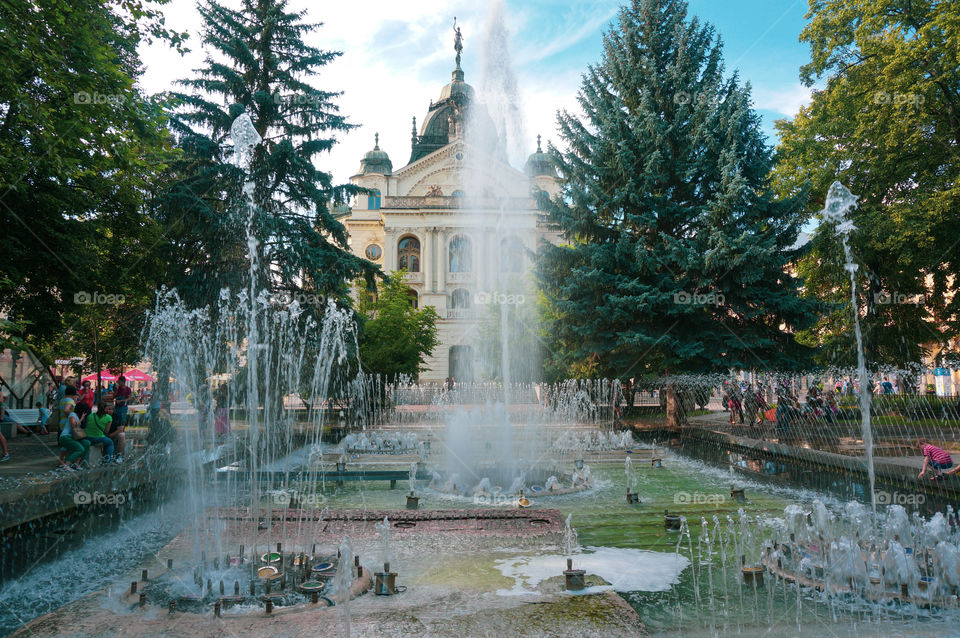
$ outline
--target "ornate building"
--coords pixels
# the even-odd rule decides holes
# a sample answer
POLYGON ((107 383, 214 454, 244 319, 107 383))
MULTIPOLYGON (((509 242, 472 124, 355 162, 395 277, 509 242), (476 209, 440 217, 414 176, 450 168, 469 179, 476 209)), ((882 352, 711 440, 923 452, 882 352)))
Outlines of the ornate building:
POLYGON ((349 233, 351 251, 381 265, 387 273, 405 269, 413 304, 433 306, 439 315, 439 344, 428 361, 429 369, 421 375, 421 382, 439 382, 450 376, 462 381, 478 377, 478 353, 475 342, 481 322, 485 321, 484 305, 503 288, 508 274, 515 280, 529 270, 538 243, 548 235, 539 225, 536 201, 532 194, 539 188, 554 196, 560 189, 556 174, 539 141, 522 172, 508 165, 502 143, 481 103, 474 104, 474 89, 465 82, 460 63, 460 43, 458 37, 456 66, 450 83, 442 88, 438 101, 431 102, 418 134, 414 117, 410 156, 406 165, 396 170, 376 135, 374 149, 365 154, 352 183, 372 190, 374 194, 357 197, 343 221, 349 233))

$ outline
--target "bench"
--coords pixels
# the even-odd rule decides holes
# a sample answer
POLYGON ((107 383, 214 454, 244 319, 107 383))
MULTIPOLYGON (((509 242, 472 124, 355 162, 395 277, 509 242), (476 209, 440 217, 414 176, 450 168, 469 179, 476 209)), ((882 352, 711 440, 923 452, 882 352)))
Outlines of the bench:
POLYGON ((11 421, 3 421, 2 428, 3 435, 7 438, 15 438, 17 434, 16 424, 24 427, 41 429, 44 425, 40 420, 39 408, 25 408, 23 409, 7 409, 6 413, 11 421))

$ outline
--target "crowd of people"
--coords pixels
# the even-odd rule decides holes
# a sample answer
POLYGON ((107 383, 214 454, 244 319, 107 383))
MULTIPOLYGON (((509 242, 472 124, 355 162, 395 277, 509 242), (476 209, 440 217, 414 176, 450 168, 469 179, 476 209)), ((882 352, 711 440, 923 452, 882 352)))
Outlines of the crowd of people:
MULTIPOLYGON (((136 400, 145 398, 142 389, 139 395, 135 394, 124 376, 120 376, 115 383, 98 393, 93 392, 91 381, 85 381, 78 387, 72 377, 65 377, 57 388, 52 383, 48 397, 50 408, 45 407, 42 402, 35 402, 40 436, 48 436, 53 430, 56 434, 59 450, 58 469, 73 471, 89 464, 90 447, 102 447, 102 463, 121 463, 126 446, 127 415, 130 404, 136 400)), ((0 432, 0 463, 11 459, 5 437, 0 432)), ((0 421, 13 421, 8 412, 5 398, 0 394, 0 421)), ((28 435, 32 434, 26 426, 16 423, 18 434, 28 435)))
MULTIPOLYGON (((772 390, 760 382, 753 384, 742 382, 727 382, 722 389, 722 407, 729 412, 731 425, 740 424, 755 426, 762 425, 768 408, 766 397, 771 394, 776 397, 774 415, 778 430, 785 430, 793 420, 822 421, 828 424, 834 423, 840 410, 838 398, 844 395, 853 395, 859 390, 858 383, 844 379, 836 381, 834 385, 825 387, 822 383, 811 384, 808 388, 803 403, 787 382, 774 383, 772 390)), ((888 377, 884 377, 880 384, 870 384, 871 392, 887 395, 898 394, 896 381, 891 382, 888 377)))
POLYGON ((120 376, 114 386, 96 396, 89 381, 84 381, 80 388, 75 387, 72 378, 64 379, 56 392, 56 414, 49 416, 45 425, 49 427, 55 420, 58 426, 59 468, 66 471, 78 470, 89 464, 90 449, 94 446, 103 448, 102 463, 122 463, 126 442, 125 430, 129 405, 133 400, 133 392, 124 376, 120 376))

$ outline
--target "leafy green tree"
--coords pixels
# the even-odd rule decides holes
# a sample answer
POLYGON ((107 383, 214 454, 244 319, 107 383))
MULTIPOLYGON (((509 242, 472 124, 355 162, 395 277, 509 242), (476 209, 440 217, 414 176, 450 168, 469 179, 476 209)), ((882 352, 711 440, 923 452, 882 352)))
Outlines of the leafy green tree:
MULTIPOLYGON (((865 310, 861 320, 869 362, 900 364, 921 359, 931 345, 939 349, 957 334, 959 301, 956 276, 960 252, 955 229, 960 198, 960 8, 956 3, 937 0, 814 0, 801 39, 811 45, 812 59, 800 72, 808 86, 819 80, 825 84, 794 120, 777 122, 781 140, 774 180, 780 194, 791 195, 808 188, 812 195, 803 214, 810 219, 822 208, 828 187, 837 178, 861 198, 852 217, 858 227, 850 245, 859 263, 860 304, 865 310)), ((850 364, 855 361, 848 275, 842 268, 843 251, 830 228, 814 236, 810 253, 797 264, 809 295, 839 303, 836 308, 803 337, 812 343, 824 343, 824 363, 850 364)))
MULTIPOLYGON (((184 157, 174 168, 175 180, 158 201, 158 216, 172 232, 174 258, 168 277, 189 304, 216 307, 221 287, 244 288, 250 275, 247 230, 255 241, 253 258, 259 263, 257 289, 272 291, 277 299, 330 297, 347 302, 348 282, 360 276, 371 280, 379 271, 375 265, 349 252, 345 227, 331 215, 330 205, 344 202, 359 189, 350 185, 334 186, 331 175, 315 168, 315 159, 335 144, 335 134, 351 128, 334 103, 339 94, 321 90, 307 82, 341 54, 306 45, 303 38, 321 26, 304 22, 305 11, 290 12, 286 0, 244 0, 236 11, 212 0, 199 5, 204 24, 203 41, 214 53, 193 78, 181 81, 190 91, 171 95, 179 105, 172 124, 184 157), (245 111, 263 140, 253 153, 249 178, 237 167, 229 138, 232 123, 245 111), (241 187, 247 178, 253 183, 252 207, 249 211, 241 187)), ((311 306, 313 313, 322 313, 322 303, 311 306)))
POLYGON ((560 133, 569 150, 550 149, 564 183, 561 196, 541 203, 547 212, 546 221, 562 234, 563 242, 543 247, 540 274, 555 320, 547 329, 559 346, 550 349, 594 374, 624 378, 689 371, 703 372, 736 368, 793 369, 807 364, 811 350, 797 342, 792 333, 810 326, 819 304, 799 298, 800 283, 788 270, 796 240, 802 196, 774 200, 767 181, 773 160, 757 115, 751 108, 749 88, 724 74, 720 45, 711 27, 687 16, 687 4, 679 0, 635 0, 621 9, 617 20, 604 36, 603 58, 586 72, 578 95, 584 118, 565 112, 559 115, 560 133))
MULTIPOLYGON (((8 2, 0 4, 0 45, 5 61, 0 67, 0 224, 5 230, 0 236, 0 309, 12 320, 25 326, 21 337, 49 362, 56 355, 88 353, 85 344, 65 345, 64 340, 93 306, 76 301, 103 295, 117 295, 132 300, 146 297, 155 279, 154 266, 160 253, 155 225, 144 213, 145 204, 171 153, 161 104, 143 94, 135 84, 141 70, 136 47, 157 37, 180 46, 184 36, 166 31, 159 9, 166 1, 115 0, 106 2, 42 0, 38 2, 8 2)), ((134 328, 117 336, 123 343, 113 343, 129 363, 140 330, 134 328)), ((123 305, 124 320, 142 321, 145 305, 123 305)), ((111 322, 108 312, 99 314, 98 321, 111 322)), ((111 333, 117 326, 103 326, 111 333)))
POLYGON ((373 299, 361 286, 359 293, 361 300, 358 305, 358 312, 364 323, 359 339, 360 360, 365 371, 391 378, 401 375, 416 377, 425 369, 425 362, 438 343, 436 323, 439 317, 432 305, 419 309, 413 307, 405 280, 405 271, 399 271, 392 274, 390 279, 379 283, 377 296, 373 299))

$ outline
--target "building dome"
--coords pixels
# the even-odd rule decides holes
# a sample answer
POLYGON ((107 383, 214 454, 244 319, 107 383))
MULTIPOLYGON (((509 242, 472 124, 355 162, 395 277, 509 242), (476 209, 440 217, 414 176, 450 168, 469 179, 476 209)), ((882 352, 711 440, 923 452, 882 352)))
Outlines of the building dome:
POLYGON ((375 134, 375 144, 374 148, 366 153, 361 161, 361 165, 358 174, 362 175, 371 174, 388 174, 392 173, 392 163, 387 153, 381 150, 379 146, 379 133, 375 134))
POLYGON ((474 98, 474 88, 464 81, 464 72, 459 67, 452 72, 452 81, 442 88, 440 98, 437 103, 443 103, 452 98, 465 103, 469 103, 474 98))
POLYGON ((537 135, 537 150, 529 156, 524 168, 526 174, 530 177, 545 176, 556 177, 557 173, 552 159, 541 150, 541 136, 537 135))

